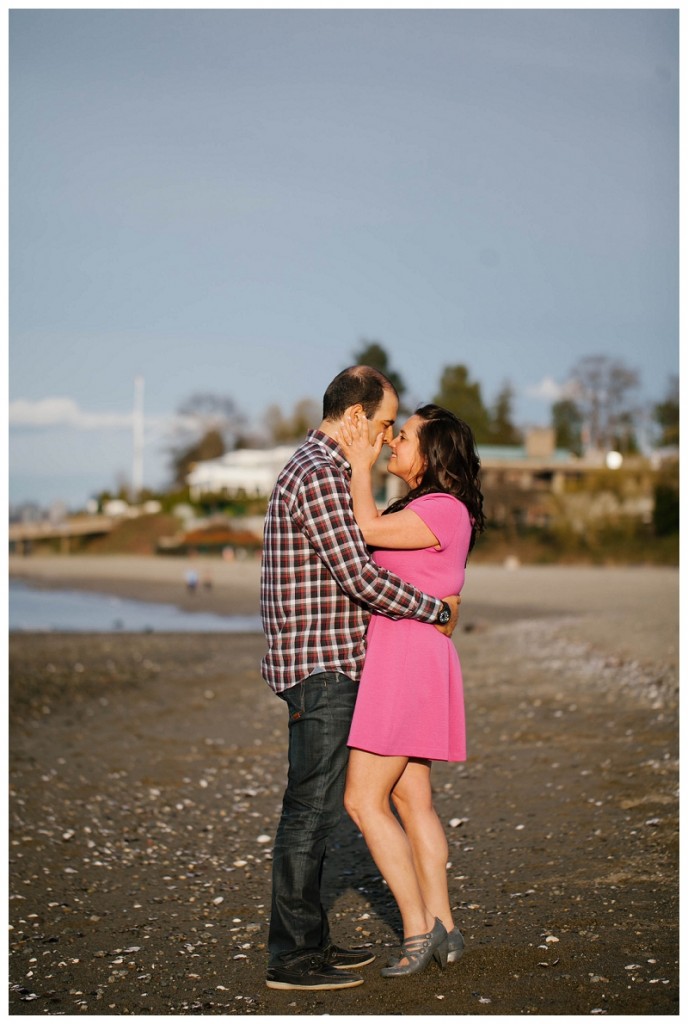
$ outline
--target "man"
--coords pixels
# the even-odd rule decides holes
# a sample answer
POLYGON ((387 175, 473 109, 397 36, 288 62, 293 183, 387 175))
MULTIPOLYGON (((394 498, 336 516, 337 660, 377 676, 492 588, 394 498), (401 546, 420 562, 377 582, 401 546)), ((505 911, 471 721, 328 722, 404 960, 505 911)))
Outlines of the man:
POLYGON ((320 899, 320 882, 328 838, 341 817, 348 751, 347 741, 365 650, 365 634, 371 609, 394 618, 409 617, 431 623, 450 635, 458 617, 458 596, 441 599, 420 592, 373 562, 352 513, 349 491, 349 464, 334 438, 344 416, 366 417, 372 442, 382 432, 385 442, 391 441, 399 402, 397 393, 385 376, 371 367, 355 366, 340 373, 325 390, 321 427, 311 431, 281 473, 273 491, 266 518, 261 583, 261 613, 269 650, 262 663, 264 678, 289 707, 289 775, 273 852, 273 882, 267 987, 282 989, 333 989, 361 985, 363 978, 350 972, 373 961, 368 949, 342 949, 332 943, 326 913, 320 899))

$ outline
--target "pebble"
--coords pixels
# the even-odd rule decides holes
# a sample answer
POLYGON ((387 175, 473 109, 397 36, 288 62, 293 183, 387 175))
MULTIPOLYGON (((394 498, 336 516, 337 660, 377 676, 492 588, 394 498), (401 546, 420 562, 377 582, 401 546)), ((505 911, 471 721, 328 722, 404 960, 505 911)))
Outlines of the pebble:
MULTIPOLYGON (((106 749, 92 752, 105 760, 107 784, 97 788, 89 774, 89 762, 77 741, 75 751, 82 759, 68 757, 65 767, 59 767, 59 759, 39 751, 34 768, 20 763, 13 798, 16 802, 16 849, 15 874, 17 893, 12 939, 18 980, 24 982, 29 962, 37 984, 37 992, 13 991, 15 1001, 44 1000, 38 1005, 50 1012, 88 1012, 88 998, 122 1014, 237 1013, 270 1012, 272 995, 263 993, 265 949, 269 911, 269 845, 273 840, 283 785, 283 727, 275 738, 265 729, 263 750, 258 760, 251 749, 250 708, 244 745, 231 748, 228 738, 217 738, 209 751, 204 731, 180 746, 175 775, 169 775, 169 750, 143 770, 139 758, 111 757, 106 749), (114 950, 117 935, 120 942, 134 937, 142 944, 114 950), (27 814, 32 785, 34 794, 44 791, 32 806, 33 822, 27 814), (249 993, 256 984, 255 995, 233 996, 240 984, 249 993), (83 948, 81 966, 69 954, 83 948), (71 937, 82 931, 84 944, 75 945, 71 937), (196 968, 197 974, 186 974, 180 965, 196 968), (232 922, 235 935, 228 936, 227 921, 232 922), (267 901, 267 909, 255 902, 256 897, 267 901), (199 965, 189 965, 190 958, 199 958, 199 965), (108 1003, 116 992, 120 1003, 108 1003), (92 952, 101 942, 107 949, 92 952), (57 996, 62 996, 63 1005, 57 1008, 57 996)), ((567 917, 552 919, 550 895, 559 896, 558 906, 582 916, 587 904, 576 905, 578 888, 545 870, 535 898, 517 904, 512 901, 536 894, 534 889, 525 889, 531 880, 525 847, 511 836, 520 815, 524 824, 531 807, 519 806, 505 786, 506 805, 495 815, 488 806, 478 808, 473 783, 488 773, 491 755, 500 781, 513 767, 490 754, 485 762, 477 756, 464 766, 452 766, 454 784, 438 782, 438 811, 447 825, 452 860, 464 874, 449 884, 474 944, 476 955, 490 950, 481 928, 499 916, 514 929, 515 912, 532 915, 524 920, 554 960, 541 963, 536 979, 540 993, 573 984, 555 969, 559 962, 553 944, 561 940, 541 929, 554 923, 562 929, 564 949, 568 953, 569 935, 581 934, 567 917), (458 804, 469 816, 448 818, 458 804), (464 854, 475 848, 476 859, 464 854)), ((378 879, 366 876, 361 855, 345 847, 342 856, 352 869, 338 907, 342 938, 353 940, 357 921, 367 942, 384 954, 386 919, 380 912, 379 898, 392 900, 378 879)), ((663 969, 661 977, 650 960, 628 965, 628 976, 607 977, 581 972, 580 1003, 589 1014, 590 984, 596 984, 610 1001, 626 988, 641 992, 630 971, 654 988, 644 996, 670 1006, 669 973, 672 969, 664 944, 654 937, 654 947, 663 969)), ((558 857, 567 824, 559 832, 555 806, 564 776, 552 770, 554 750, 545 739, 541 758, 542 802, 525 827, 552 846, 544 856, 558 857)), ((635 800, 637 788, 618 791, 630 799, 627 830, 637 829, 633 843, 634 857, 653 843, 660 847, 673 819, 669 797, 645 808, 635 800), (661 809, 664 818, 643 818, 641 814, 661 809), (662 831, 648 831, 663 821, 662 831)), ((607 864, 607 854, 617 852, 611 842, 614 813, 622 823, 625 807, 606 800, 611 819, 593 818, 588 834, 580 838, 605 873, 624 873, 620 861, 607 864)), ((614 764, 603 765, 601 755, 592 772, 575 772, 581 805, 598 796, 614 773, 614 764)), ((656 773, 658 793, 667 793, 675 763, 660 754, 653 760, 634 759, 633 772, 656 773)), ((450 971, 443 973, 439 993, 428 990, 441 982, 427 978, 427 998, 450 1002, 458 1013, 457 998, 478 1000, 479 994, 452 988, 450 971)), ((549 710, 546 701, 538 713, 533 695, 528 694, 513 726, 503 728, 512 742, 525 717, 541 717, 549 710)), ((643 925, 621 920, 629 905, 617 892, 614 910, 614 925, 636 929, 643 925)), ((643 955, 644 939, 620 931, 615 937, 643 955)), ((562 688, 581 667, 562 656, 562 688)), ((525 976, 535 943, 524 942, 524 959, 517 966, 525 976)), ((503 1003, 503 985, 497 985, 493 999, 480 995, 480 1004, 503 1003)), ((58 729, 56 713, 48 724, 40 718, 36 730, 58 729)), ((601 673, 601 686, 614 682, 618 668, 601 673)), ((301 996, 289 1005, 298 1013, 308 1012, 301 996)), ((201 713, 211 716, 216 707, 203 704, 201 713)), ((151 728, 163 728, 172 718, 158 724, 151 717, 151 728)), ((566 752, 560 753, 564 767, 572 767, 566 752)), ((113 693, 111 704, 113 716, 120 704, 113 693)), ((137 751, 137 737, 130 736, 131 752, 137 751)), ((217 705, 226 698, 217 684, 217 705)), ((330 1007, 310 1001, 319 1013, 330 1007)), ((92 675, 90 662, 84 656, 88 680, 92 675)), ((594 817, 597 803, 590 803, 589 814, 594 817)), ((213 723, 210 736, 223 727, 213 723)), ((629 747, 640 739, 628 736, 629 747)), ((606 912, 613 901, 602 900, 606 912)))

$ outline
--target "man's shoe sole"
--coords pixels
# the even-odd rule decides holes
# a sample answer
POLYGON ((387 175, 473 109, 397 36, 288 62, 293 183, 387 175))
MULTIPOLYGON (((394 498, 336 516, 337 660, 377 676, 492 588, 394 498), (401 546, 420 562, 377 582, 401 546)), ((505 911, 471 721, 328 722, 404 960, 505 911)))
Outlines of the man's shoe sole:
POLYGON ((334 990, 359 986, 364 983, 362 977, 350 980, 343 980, 338 983, 330 982, 324 982, 316 984, 300 984, 296 982, 286 982, 266 980, 267 987, 271 989, 284 990, 306 990, 304 991, 334 990))
POLYGON ((372 955, 367 959, 356 963, 338 964, 329 962, 331 963, 328 965, 338 970, 355 970, 371 964, 376 959, 376 955, 372 955))

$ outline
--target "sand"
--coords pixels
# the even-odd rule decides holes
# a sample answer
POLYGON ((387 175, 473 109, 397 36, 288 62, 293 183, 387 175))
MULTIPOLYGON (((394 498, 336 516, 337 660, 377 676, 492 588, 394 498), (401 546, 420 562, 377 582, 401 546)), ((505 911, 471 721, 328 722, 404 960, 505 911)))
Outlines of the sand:
MULTIPOLYGON (((668 569, 502 568, 469 566, 457 642, 465 675, 470 752, 466 765, 434 765, 435 800, 450 840, 450 890, 467 949, 459 964, 406 980, 382 980, 377 969, 397 946, 399 922, 393 902, 351 823, 344 816, 327 867, 327 898, 336 941, 369 944, 379 959, 363 971, 364 986, 338 993, 278 993, 264 987, 271 848, 285 779, 286 727, 284 707, 258 676, 263 637, 252 635, 13 635, 10 640, 11 780, 10 803, 10 1012, 32 1014, 531 1014, 676 1014, 678 1010, 678 573, 668 569)), ((258 564, 212 562, 213 590, 186 595, 183 578, 186 561, 113 557, 11 559, 10 571, 43 586, 73 586, 233 614, 253 614, 257 608, 258 564)))

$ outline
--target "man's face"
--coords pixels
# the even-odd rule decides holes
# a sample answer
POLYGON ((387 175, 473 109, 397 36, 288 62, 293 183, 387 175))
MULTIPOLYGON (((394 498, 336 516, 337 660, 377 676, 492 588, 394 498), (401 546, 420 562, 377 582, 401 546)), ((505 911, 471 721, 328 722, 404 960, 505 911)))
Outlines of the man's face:
POLYGON ((398 400, 395 394, 386 388, 381 402, 374 414, 368 421, 370 443, 374 443, 379 433, 383 432, 383 440, 388 445, 393 438, 393 427, 398 411, 398 400))

